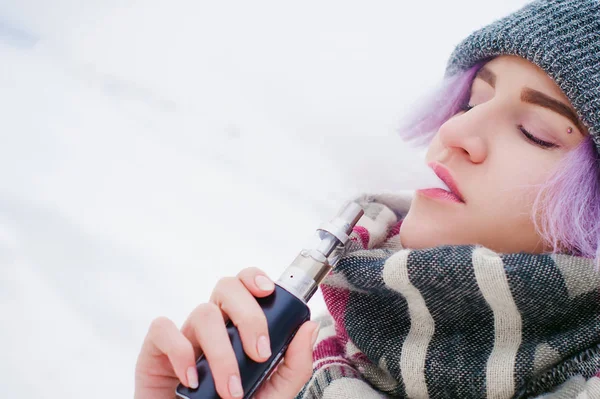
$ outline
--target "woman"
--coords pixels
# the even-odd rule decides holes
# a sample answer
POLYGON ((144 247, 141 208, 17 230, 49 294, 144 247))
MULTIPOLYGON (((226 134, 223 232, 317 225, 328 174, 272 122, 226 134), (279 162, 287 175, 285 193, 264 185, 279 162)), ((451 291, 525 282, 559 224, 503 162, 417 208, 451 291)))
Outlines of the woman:
MULTIPOLYGON (((445 85, 406 132, 406 137, 428 143, 427 162, 451 190, 418 190, 408 210, 381 196, 361 199, 368 212, 354 231, 345 256, 322 287, 331 318, 323 319, 317 345, 318 326, 313 320, 302 326, 286 353, 284 362, 256 396, 260 398, 425 397, 550 397, 600 397, 600 278, 593 268, 600 249, 600 186, 599 182, 600 114, 600 3, 596 0, 540 0, 472 34, 456 48, 449 62, 445 85)), ((208 304, 199 305, 179 331, 169 319, 157 319, 151 326, 139 356, 136 372, 136 398, 172 398, 177 382, 194 387, 196 380, 194 361, 201 348, 210 363, 221 398, 242 397, 236 362, 224 327, 223 315, 238 325, 246 353, 258 362, 270 356, 265 318, 253 298, 271 294, 274 284, 258 269, 244 269, 237 277, 220 280, 208 304)))

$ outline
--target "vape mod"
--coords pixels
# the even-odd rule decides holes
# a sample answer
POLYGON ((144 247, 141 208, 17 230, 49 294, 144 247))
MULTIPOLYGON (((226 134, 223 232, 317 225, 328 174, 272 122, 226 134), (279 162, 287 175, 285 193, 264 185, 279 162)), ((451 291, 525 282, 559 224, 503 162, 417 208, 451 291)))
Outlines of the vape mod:
MULTIPOLYGON (((362 208, 356 202, 348 202, 334 218, 317 229, 313 243, 301 251, 276 282, 274 292, 267 297, 256 299, 266 315, 272 353, 271 357, 263 363, 254 362, 244 352, 238 330, 230 321, 226 326, 239 366, 242 385, 244 392, 244 399, 250 398, 275 369, 292 339, 302 324, 310 318, 310 310, 306 303, 313 296, 319 285, 339 259, 341 250, 346 243, 353 228, 363 214, 362 208)), ((180 384, 175 391, 178 397, 188 399, 219 399, 207 360, 202 355, 196 363, 200 385, 194 390, 180 384)))

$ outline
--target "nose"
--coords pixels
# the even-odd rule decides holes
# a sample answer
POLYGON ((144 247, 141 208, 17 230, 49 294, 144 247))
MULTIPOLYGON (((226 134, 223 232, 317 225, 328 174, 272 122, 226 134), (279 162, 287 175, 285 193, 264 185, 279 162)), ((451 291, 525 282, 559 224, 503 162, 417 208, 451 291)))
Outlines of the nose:
POLYGON ((481 114, 477 115, 477 107, 467 112, 454 116, 443 124, 438 131, 439 140, 445 148, 463 153, 471 162, 478 164, 484 162, 488 154, 488 148, 484 134, 490 124, 489 120, 485 121, 485 116, 481 114))

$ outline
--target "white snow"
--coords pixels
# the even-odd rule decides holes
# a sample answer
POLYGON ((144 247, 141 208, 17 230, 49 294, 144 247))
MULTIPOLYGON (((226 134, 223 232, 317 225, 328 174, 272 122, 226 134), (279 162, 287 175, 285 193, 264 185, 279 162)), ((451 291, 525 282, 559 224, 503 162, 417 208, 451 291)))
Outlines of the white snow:
MULTIPOLYGON (((412 103, 439 81, 452 48, 469 32, 523 5, 523 1, 492 2, 469 0, 416 2, 382 1, 227 1, 5 0, 0 3, 0 275, 0 398, 107 398, 132 396, 134 363, 150 320, 164 314, 180 325, 196 304, 206 301, 219 278, 256 265, 275 279, 323 220, 330 218, 345 199, 367 187, 401 186, 409 177, 407 160, 410 149, 393 138, 395 130, 412 103)), ((314 298, 313 312, 323 311, 322 299, 314 298)))

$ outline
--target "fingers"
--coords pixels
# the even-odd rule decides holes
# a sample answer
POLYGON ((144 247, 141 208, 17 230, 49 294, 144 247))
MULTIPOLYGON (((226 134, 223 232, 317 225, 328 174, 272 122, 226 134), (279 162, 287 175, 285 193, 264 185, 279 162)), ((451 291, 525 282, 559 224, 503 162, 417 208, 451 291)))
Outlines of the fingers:
POLYGON ((282 398, 295 397, 312 375, 313 355, 313 347, 317 337, 319 327, 317 323, 310 321, 303 324, 290 344, 285 354, 284 360, 279 366, 269 381, 269 386, 260 392, 259 399, 282 398))
MULTIPOLYGON (((227 278, 220 280, 212 295, 211 299, 229 318, 238 329, 245 353, 253 360, 259 362, 263 362, 271 356, 271 347, 269 338, 267 321, 263 311, 248 287, 241 279, 248 281, 249 286, 254 280, 251 275, 247 275, 240 278, 227 278)), ((261 290, 263 296, 267 290, 261 290)), ((253 287, 254 292, 259 288, 253 287)))
MULTIPOLYGON (((257 268, 251 267, 242 270, 237 276, 247 290, 255 297, 261 298, 269 295, 274 291, 275 285, 271 279, 261 270, 257 268)), ((218 286, 223 283, 223 280, 230 280, 231 278, 220 279, 211 297, 211 301, 217 303, 214 299, 215 291, 222 291, 228 287, 218 286)), ((225 320, 230 318, 224 310, 222 313, 225 320)))
POLYGON ((196 352, 196 357, 202 351, 210 367, 219 396, 225 398, 237 398, 243 395, 240 379, 239 369, 226 327, 225 322, 228 318, 237 327, 244 350, 249 357, 258 362, 263 362, 271 356, 271 351, 266 318, 263 311, 256 300, 256 297, 264 297, 272 293, 274 289, 274 283, 262 271, 256 268, 248 268, 239 273, 237 277, 224 278, 219 281, 213 292, 209 303, 198 306, 190 315, 181 330, 184 337, 189 341, 196 352))
POLYGON ((240 272, 237 276, 248 290, 253 296, 261 298, 267 296, 273 292, 275 286, 273 282, 264 272, 257 268, 246 268, 240 272))
MULTIPOLYGON (((179 330, 172 321, 164 317, 159 317, 152 322, 145 339, 142 352, 146 353, 151 357, 159 357, 165 354, 169 360, 176 375, 183 385, 193 388, 197 387, 198 381, 195 365, 195 357, 194 350, 191 343, 179 330)), ((155 362, 149 362, 150 365, 155 362)))
POLYGON ((241 398, 243 394, 238 364, 219 308, 213 303, 207 303, 198 306, 191 314, 181 330, 184 336, 192 342, 196 347, 200 347, 208 363, 215 382, 215 386, 220 397, 223 398, 241 398))

